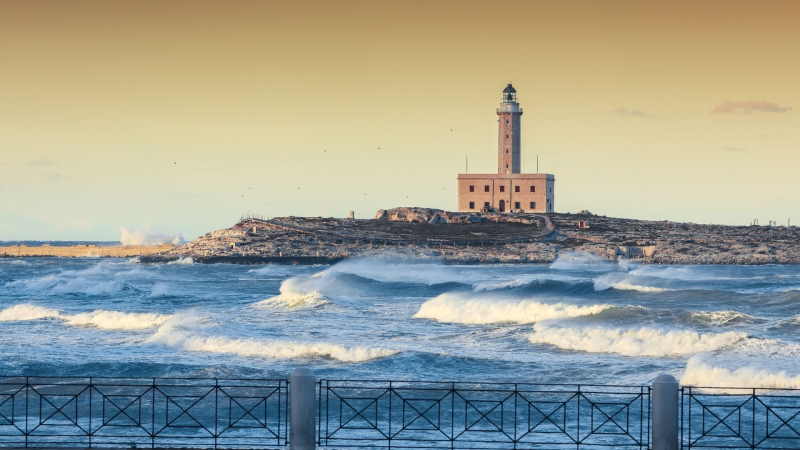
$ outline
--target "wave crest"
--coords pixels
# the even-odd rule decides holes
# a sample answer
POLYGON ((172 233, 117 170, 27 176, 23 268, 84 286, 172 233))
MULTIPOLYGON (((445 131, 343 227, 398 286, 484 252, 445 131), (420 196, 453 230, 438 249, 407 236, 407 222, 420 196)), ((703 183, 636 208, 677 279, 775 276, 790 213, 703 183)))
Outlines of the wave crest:
POLYGON ((254 304, 255 307, 270 308, 274 308, 301 309, 318 307, 330 302, 320 291, 321 288, 324 283, 320 283, 321 280, 310 277, 295 277, 284 280, 279 288, 280 294, 261 301, 254 304))
POLYGON ((451 293, 445 293, 423 303, 414 317, 419 318, 431 319, 435 321, 468 324, 515 323, 521 324, 538 322, 543 320, 574 317, 596 314, 612 307, 606 304, 583 306, 560 303, 542 303, 532 300, 495 299, 484 297, 476 297, 465 294, 451 293))
POLYGON ((560 270, 601 271, 609 271, 614 270, 618 267, 615 262, 588 252, 580 251, 571 251, 559 253, 555 261, 549 265, 550 269, 560 270))
POLYGON ((758 358, 740 359, 734 362, 723 363, 714 361, 701 355, 690 358, 682 375, 680 381, 682 385, 707 386, 750 387, 800 389, 800 365, 797 358, 769 359, 758 358))
POLYGON ((0 311, 0 322, 15 321, 29 321, 47 318, 54 318, 62 320, 65 324, 70 326, 93 327, 109 330, 141 330, 156 327, 166 322, 171 316, 151 313, 137 313, 103 310, 97 310, 89 312, 73 314, 66 314, 57 310, 30 304, 18 304, 0 311))
POLYGON ((345 346, 338 344, 323 342, 303 342, 283 340, 271 340, 232 338, 220 336, 203 336, 195 335, 187 329, 187 324, 196 323, 199 319, 195 317, 185 318, 177 317, 163 325, 148 341, 160 343, 179 348, 188 351, 209 353, 232 354, 245 357, 252 357, 272 359, 300 359, 323 358, 352 363, 362 362, 394 355, 399 351, 380 348, 372 348, 360 346, 345 346))
POLYGON ((37 320, 47 318, 57 318, 61 316, 60 311, 40 306, 29 304, 19 304, 0 310, 0 322, 19 321, 26 321, 37 320))
POLYGON ((643 327, 639 328, 575 327, 560 326, 552 324, 536 325, 534 332, 529 338, 531 342, 552 345, 563 349, 599 353, 615 353, 628 356, 650 356, 659 357, 688 355, 715 350, 735 344, 747 338, 747 334, 739 332, 701 333, 690 330, 667 330, 643 327))
POLYGON ((152 313, 129 313, 116 311, 102 310, 94 310, 96 311, 62 316, 66 324, 72 326, 87 326, 110 330, 140 330, 154 328, 166 322, 172 316, 152 313))
POLYGON ((135 290, 135 288, 127 282, 133 279, 151 275, 141 268, 130 269, 130 263, 102 262, 85 269, 79 270, 64 270, 34 278, 11 281, 6 283, 4 287, 38 295, 45 294, 62 295, 80 294, 94 296, 110 295, 127 290, 135 290))
POLYGON ((602 291, 610 289, 624 290, 651 293, 659 293, 669 291, 670 289, 633 283, 627 273, 614 272, 602 275, 594 279, 594 289, 597 291, 602 291))

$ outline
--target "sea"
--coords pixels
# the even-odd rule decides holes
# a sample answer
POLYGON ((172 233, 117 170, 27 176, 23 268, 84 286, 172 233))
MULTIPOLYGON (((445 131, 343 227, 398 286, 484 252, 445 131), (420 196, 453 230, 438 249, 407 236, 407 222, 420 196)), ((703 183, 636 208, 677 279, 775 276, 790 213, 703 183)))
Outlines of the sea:
POLYGON ((331 265, 266 265, 198 264, 187 258, 165 264, 143 264, 134 259, 0 258, 0 375, 263 378, 284 377, 297 367, 309 368, 319 378, 366 380, 410 380, 606 384, 645 384, 665 372, 687 385, 800 388, 800 266, 778 265, 745 266, 645 265, 629 261, 609 261, 584 253, 564 253, 552 264, 451 265, 435 259, 417 259, 390 254, 350 259, 331 265))

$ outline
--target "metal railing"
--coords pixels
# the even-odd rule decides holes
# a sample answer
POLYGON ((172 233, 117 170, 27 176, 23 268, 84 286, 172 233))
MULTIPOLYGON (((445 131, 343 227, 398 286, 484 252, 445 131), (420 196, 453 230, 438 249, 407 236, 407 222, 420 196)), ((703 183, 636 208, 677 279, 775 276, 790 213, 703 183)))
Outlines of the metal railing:
POLYGON ((260 379, 102 378, 56 377, 0 377, 0 445, 15 447, 97 447, 120 446, 131 447, 274 448, 286 445, 288 418, 288 380, 260 379))
POLYGON ((650 446, 650 387, 547 384, 424 382, 321 380, 318 385, 318 445, 336 448, 368 447, 373 448, 568 448, 595 447, 644 449, 650 446))
POLYGON ((693 387, 687 386, 680 389, 681 416, 680 437, 681 448, 733 448, 766 449, 800 449, 800 390, 792 389, 717 388, 709 387, 693 387))
POLYGON ((147 447, 152 448, 278 448, 290 446, 292 450, 312 450, 318 446, 332 448, 355 448, 544 449, 619 448, 665 450, 688 448, 800 449, 800 390, 679 386, 674 377, 660 374, 650 386, 406 381, 318 380, 306 369, 297 369, 289 379, 106 378, 100 377, 0 377, 0 447, 31 448, 147 447))

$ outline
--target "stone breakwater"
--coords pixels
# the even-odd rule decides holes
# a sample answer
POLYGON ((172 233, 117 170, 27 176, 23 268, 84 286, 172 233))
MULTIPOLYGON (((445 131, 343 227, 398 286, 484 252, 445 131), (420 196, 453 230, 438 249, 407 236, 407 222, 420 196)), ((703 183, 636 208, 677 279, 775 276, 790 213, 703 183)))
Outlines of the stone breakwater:
POLYGON ((53 246, 49 245, 33 246, 20 245, 6 246, 0 246, 0 257, 112 257, 133 257, 156 254, 165 252, 173 248, 173 245, 166 244, 164 245, 140 246, 107 246, 85 245, 53 246))
POLYGON ((563 251, 585 251, 608 259, 627 258, 646 263, 679 264, 800 264, 800 227, 728 226, 612 218, 587 214, 534 214, 458 213, 426 208, 396 208, 388 210, 379 210, 374 219, 362 220, 310 217, 282 217, 270 219, 246 219, 229 228, 211 232, 189 243, 141 258, 142 262, 161 262, 191 257, 195 262, 264 263, 320 263, 333 262, 346 258, 387 253, 417 257, 434 257, 450 263, 550 263, 563 251))

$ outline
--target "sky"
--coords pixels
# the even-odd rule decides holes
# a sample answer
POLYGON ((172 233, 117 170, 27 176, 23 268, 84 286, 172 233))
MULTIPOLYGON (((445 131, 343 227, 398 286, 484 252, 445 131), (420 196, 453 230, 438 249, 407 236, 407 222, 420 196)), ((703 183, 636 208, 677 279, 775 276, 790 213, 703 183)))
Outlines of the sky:
POLYGON ((556 174, 556 211, 586 210, 612 216, 705 223, 800 222, 800 2, 794 1, 508 1, 215 1, 2 0, 0 14, 0 239, 115 240, 122 228, 182 234, 189 238, 234 224, 243 214, 326 216, 372 217, 377 209, 404 206, 456 209, 456 174, 463 171, 468 157, 470 172, 496 172, 496 108, 502 88, 512 81, 524 110, 522 136, 523 172, 534 172, 539 154, 541 171, 556 174))

